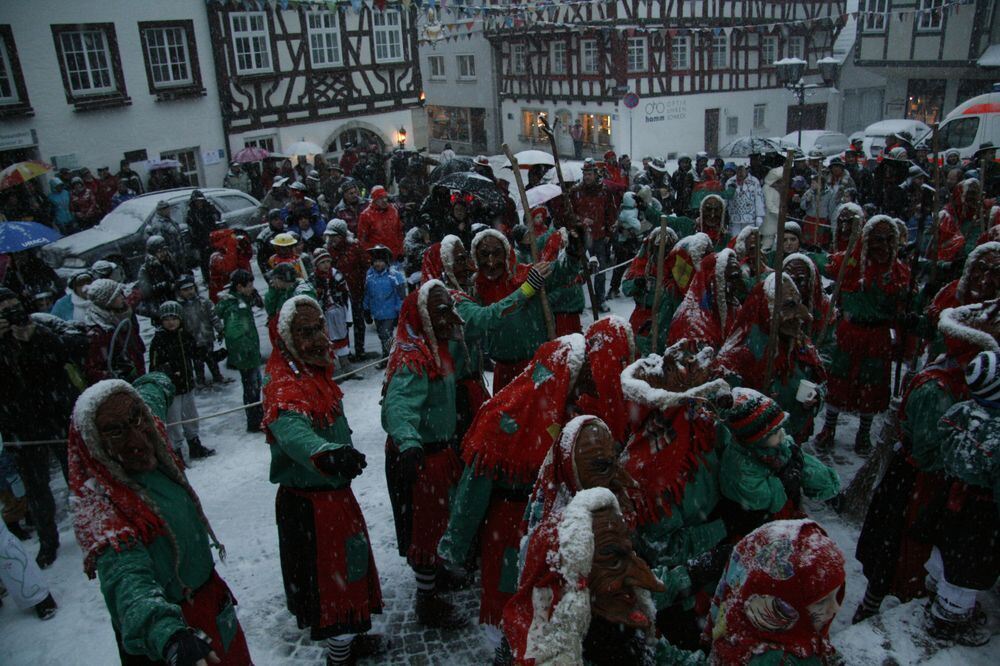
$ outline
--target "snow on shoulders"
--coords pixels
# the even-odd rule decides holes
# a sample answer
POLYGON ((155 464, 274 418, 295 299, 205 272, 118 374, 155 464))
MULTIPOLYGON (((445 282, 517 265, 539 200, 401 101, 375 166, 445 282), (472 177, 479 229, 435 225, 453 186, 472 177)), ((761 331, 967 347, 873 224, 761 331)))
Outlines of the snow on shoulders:
POLYGON ((989 314, 988 308, 997 307, 997 299, 992 301, 945 309, 940 316, 938 326, 939 331, 945 336, 964 341, 974 345, 985 351, 1000 351, 1000 346, 991 335, 973 326, 973 322, 985 324, 989 314))
MULTIPOLYGON (((631 402, 664 410, 681 405, 687 400, 702 398, 709 398, 728 394, 731 390, 729 384, 720 378, 698 386, 689 388, 682 392, 674 392, 652 386, 642 377, 661 373, 662 357, 656 354, 651 354, 634 362, 623 370, 621 377, 623 396, 631 402)), ((699 354, 699 362, 703 364, 707 359, 699 354)), ((685 339, 675 344, 686 344, 685 339)))

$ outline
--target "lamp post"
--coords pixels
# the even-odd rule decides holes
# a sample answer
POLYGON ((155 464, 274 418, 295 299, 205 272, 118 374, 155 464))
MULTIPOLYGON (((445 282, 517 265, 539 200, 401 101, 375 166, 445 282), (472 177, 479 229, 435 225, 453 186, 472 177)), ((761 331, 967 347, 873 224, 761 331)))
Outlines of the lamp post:
POLYGON ((839 63, 835 58, 827 57, 816 61, 823 80, 823 84, 811 83, 805 83, 804 77, 808 64, 805 60, 798 58, 785 58, 775 62, 779 82, 796 96, 798 104, 798 144, 801 149, 805 99, 807 90, 833 85, 836 79, 837 69, 839 63))
POLYGON ((407 134, 406 128, 401 126, 397 133, 397 141, 399 149, 404 150, 407 134))

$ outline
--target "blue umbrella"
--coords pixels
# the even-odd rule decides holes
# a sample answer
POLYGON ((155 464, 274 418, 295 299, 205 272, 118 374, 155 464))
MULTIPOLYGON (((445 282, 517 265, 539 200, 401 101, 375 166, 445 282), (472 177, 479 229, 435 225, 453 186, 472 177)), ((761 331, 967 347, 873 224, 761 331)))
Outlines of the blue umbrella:
POLYGON ((27 221, 6 221, 0 223, 0 253, 10 253, 22 251, 45 245, 61 238, 60 234, 55 230, 39 223, 27 221))

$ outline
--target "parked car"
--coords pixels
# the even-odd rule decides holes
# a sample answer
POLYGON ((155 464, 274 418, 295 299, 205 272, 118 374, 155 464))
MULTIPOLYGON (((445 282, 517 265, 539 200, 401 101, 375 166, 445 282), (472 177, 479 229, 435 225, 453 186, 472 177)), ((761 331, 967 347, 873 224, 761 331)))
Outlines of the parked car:
MULTIPOLYGON (((145 257, 145 228, 154 216, 157 203, 163 199, 171 205, 171 217, 180 224, 184 233, 189 233, 185 222, 191 193, 195 188, 180 188, 141 195, 122 204, 108 214, 94 227, 65 237, 44 247, 41 255, 64 279, 86 268, 101 259, 110 260, 121 266, 127 279, 134 279, 145 257)), ((246 229, 251 236, 255 236, 260 227, 260 204, 257 199, 240 191, 226 188, 196 188, 201 190, 212 204, 220 211, 222 224, 228 228, 246 229)))
POLYGON ((915 142, 930 131, 930 127, 921 121, 904 119, 892 119, 880 121, 868 126, 865 130, 862 146, 866 156, 870 159, 876 159, 884 149, 886 135, 907 132, 915 142))
MULTIPOLYGON (((814 149, 820 150, 825 157, 842 154, 850 145, 848 137, 842 133, 824 130, 802 130, 802 142, 801 149, 807 155, 814 149)), ((799 132, 793 132, 783 136, 781 141, 798 146, 799 132)))

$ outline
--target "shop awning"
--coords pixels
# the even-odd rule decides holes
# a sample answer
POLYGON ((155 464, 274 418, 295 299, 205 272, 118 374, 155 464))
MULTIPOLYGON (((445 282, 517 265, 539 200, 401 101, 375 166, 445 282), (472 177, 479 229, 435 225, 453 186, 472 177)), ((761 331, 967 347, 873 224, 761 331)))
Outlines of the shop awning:
POLYGON ((994 44, 989 46, 986 50, 980 57, 977 62, 978 67, 991 68, 1000 68, 1000 44, 994 44))

